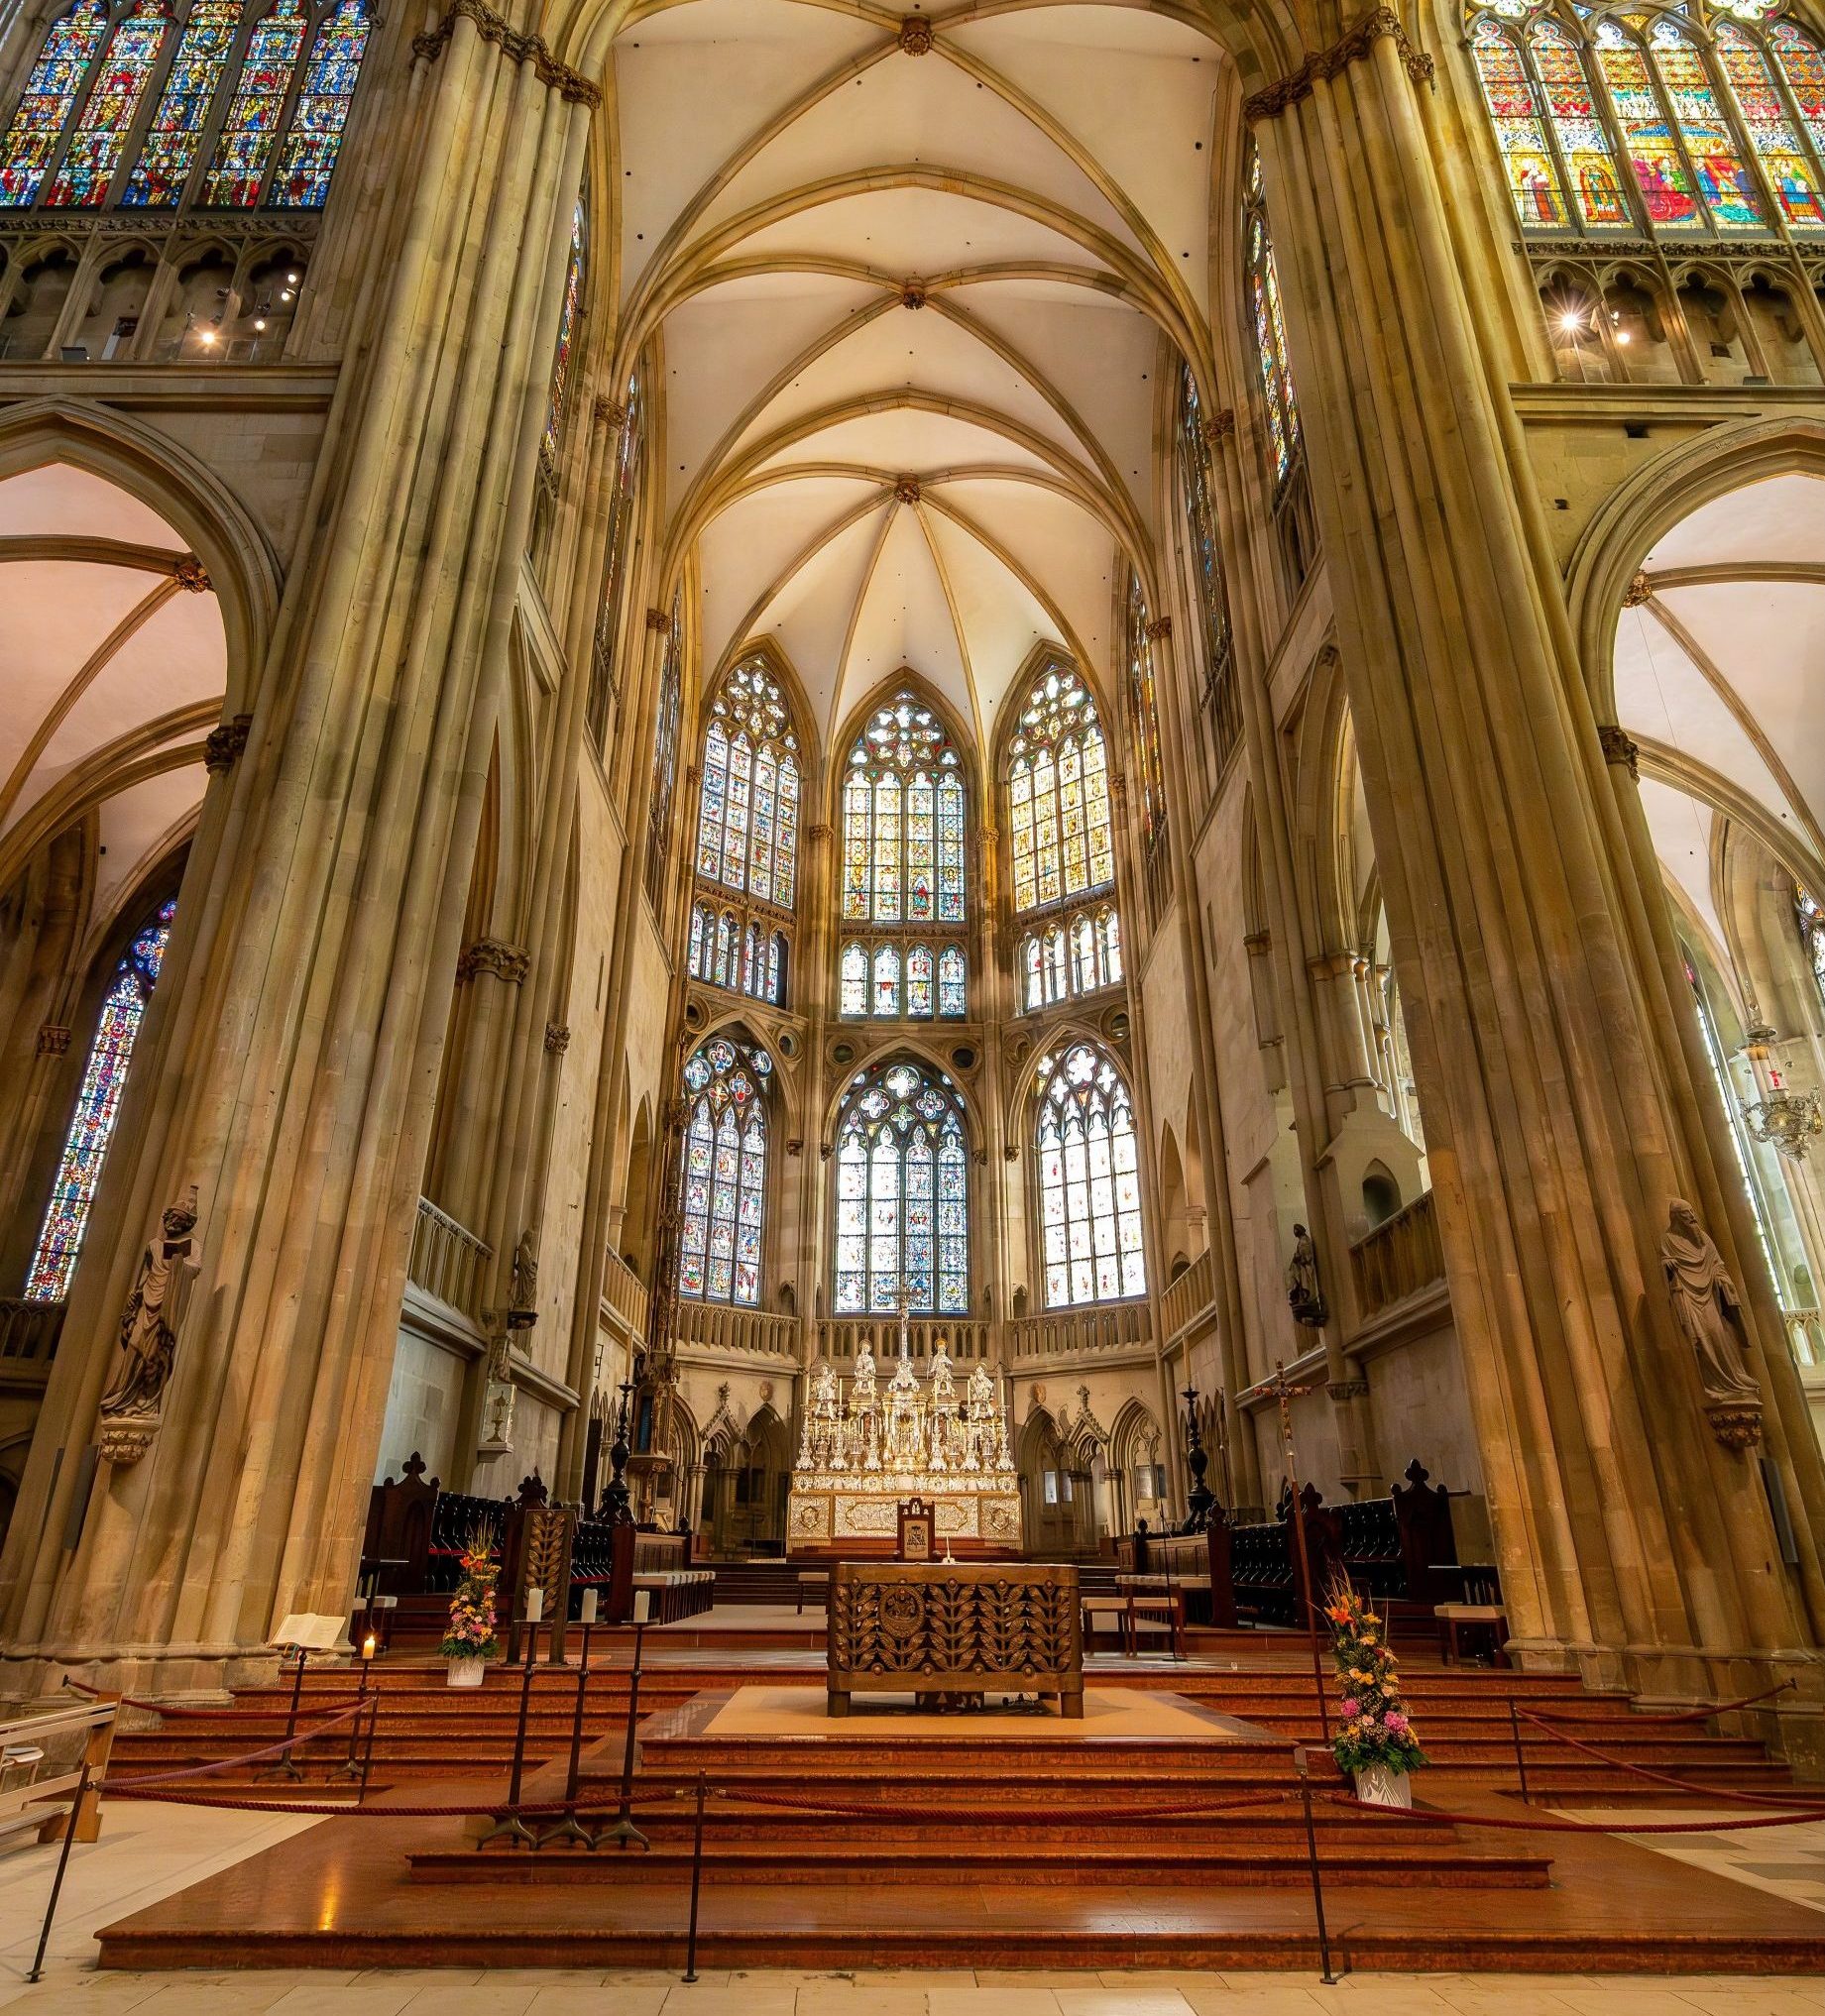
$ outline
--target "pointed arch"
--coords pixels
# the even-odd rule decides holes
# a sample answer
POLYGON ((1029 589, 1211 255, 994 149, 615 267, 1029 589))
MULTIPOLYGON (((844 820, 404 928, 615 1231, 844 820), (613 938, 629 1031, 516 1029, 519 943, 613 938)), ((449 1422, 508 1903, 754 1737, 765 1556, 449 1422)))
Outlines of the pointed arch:
POLYGON ((964 1101, 948 1075, 907 1053, 856 1073, 842 1096, 836 1130, 834 1311, 840 1315, 896 1312, 904 1294, 912 1314, 966 1315, 970 1309, 970 1160, 964 1101))
POLYGON ((680 1180, 679 1293, 698 1299, 751 1307, 759 1305, 767 1167, 766 1091, 774 1066, 765 1049, 722 1033, 704 1043, 686 1062, 681 1074, 686 1113, 680 1180))
POLYGON ((1033 1141, 1037 1175, 1041 1262, 1047 1307, 1060 1308, 1143 1295, 1147 1288, 1141 1210, 1138 1143, 1131 1095, 1124 1075, 1106 1050, 1085 1040, 1044 1053, 1034 1067, 1033 1141))

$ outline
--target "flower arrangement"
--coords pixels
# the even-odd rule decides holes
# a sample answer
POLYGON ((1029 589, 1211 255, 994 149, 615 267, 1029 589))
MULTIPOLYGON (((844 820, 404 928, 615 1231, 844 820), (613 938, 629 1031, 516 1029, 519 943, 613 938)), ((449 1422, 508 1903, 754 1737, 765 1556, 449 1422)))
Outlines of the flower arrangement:
POLYGON ((452 1597, 445 1636, 439 1645, 439 1655, 449 1660, 490 1659, 498 1654, 495 1587, 500 1571, 491 1535, 485 1531, 471 1536, 461 1559, 462 1578, 452 1597))
POLYGON ((1412 1772, 1427 1762, 1403 1706, 1395 1658, 1386 1641, 1382 1620, 1368 1609, 1361 1596, 1346 1584, 1333 1588, 1323 1613, 1332 1629, 1332 1656, 1344 1696, 1338 1707, 1343 1722, 1331 1744, 1337 1765, 1352 1776, 1377 1767, 1396 1773, 1412 1772))

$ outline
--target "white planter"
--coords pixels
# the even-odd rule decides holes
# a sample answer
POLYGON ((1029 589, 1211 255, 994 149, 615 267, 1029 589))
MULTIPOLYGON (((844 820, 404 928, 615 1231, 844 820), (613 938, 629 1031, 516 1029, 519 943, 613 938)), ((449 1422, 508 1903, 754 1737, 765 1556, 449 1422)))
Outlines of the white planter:
POLYGON ((1357 1798, 1364 1803, 1399 1808, 1411 1808, 1413 1802, 1409 1773, 1383 1765, 1373 1765, 1354 1773, 1354 1784, 1357 1798))
POLYGON ((447 1673, 448 1685, 452 1688, 479 1688, 483 1685, 487 1662, 482 1657, 467 1657, 448 1660, 447 1673))

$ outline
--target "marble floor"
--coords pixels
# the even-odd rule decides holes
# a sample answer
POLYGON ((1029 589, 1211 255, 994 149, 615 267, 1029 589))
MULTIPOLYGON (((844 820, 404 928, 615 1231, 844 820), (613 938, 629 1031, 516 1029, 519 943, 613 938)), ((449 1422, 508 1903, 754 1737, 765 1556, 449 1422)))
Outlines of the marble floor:
MULTIPOLYGON (((670 1973, 531 1970, 154 1972, 96 1971, 93 1935, 96 1928, 316 1824, 283 1816, 121 1802, 109 1808, 101 1841, 73 1852, 44 1981, 25 1983, 54 1867, 54 1850, 33 1848, 0 1857, 0 2009, 57 2016, 1825 2016, 1825 1984, 1815 1979, 1464 1974, 1353 1974, 1334 1987, 1288 1973, 708 1972, 689 1986, 670 1973)), ((1736 1857, 1774 1870, 1813 1869, 1822 1830, 1782 1830, 1778 1844, 1750 1833, 1745 1843, 1680 1850, 1717 1880, 1787 1881, 1728 1865, 1736 1857)))

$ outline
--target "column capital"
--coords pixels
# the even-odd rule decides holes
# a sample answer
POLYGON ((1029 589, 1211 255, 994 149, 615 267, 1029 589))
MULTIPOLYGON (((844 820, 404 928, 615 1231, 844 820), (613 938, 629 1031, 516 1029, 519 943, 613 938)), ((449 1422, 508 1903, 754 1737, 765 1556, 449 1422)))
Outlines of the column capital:
POLYGON ((1619 725, 1599 724, 1598 735, 1605 761, 1608 765, 1626 767, 1631 777, 1639 782, 1639 745, 1619 725))
POLYGON ((72 1040, 72 1029, 66 1025, 46 1024, 39 1030, 37 1041, 37 1053, 42 1056, 61 1056, 67 1054, 72 1040))
POLYGON ((1431 85, 1436 78, 1433 56, 1415 47, 1393 7, 1376 7, 1332 45, 1322 50, 1309 53, 1294 70, 1246 98, 1242 109, 1249 124, 1278 116, 1293 104, 1311 95, 1316 80, 1332 78, 1350 64, 1368 56, 1377 40, 1390 37, 1412 81, 1431 85))
POLYGON ((555 58, 541 37, 515 32, 505 18, 479 0, 454 0, 434 27, 412 39, 412 56, 435 62, 449 43, 458 17, 470 19, 482 39, 498 47, 512 61, 532 61, 541 82, 558 90, 563 98, 595 109, 601 102, 601 86, 555 58))
POLYGON ((231 769, 245 748, 251 728, 252 716, 244 714, 216 727, 205 739, 204 748, 205 769, 212 774, 231 769))
POLYGON ((548 1055, 561 1056, 567 1052, 571 1039, 571 1031, 568 1025, 548 1021, 544 1035, 544 1049, 548 1055))
POLYGON ((471 980, 480 973, 487 972, 515 985, 523 982, 529 970, 530 954, 526 950, 497 939, 485 937, 472 943, 459 956, 456 976, 459 983, 471 980))

